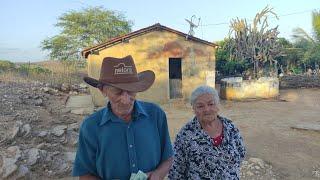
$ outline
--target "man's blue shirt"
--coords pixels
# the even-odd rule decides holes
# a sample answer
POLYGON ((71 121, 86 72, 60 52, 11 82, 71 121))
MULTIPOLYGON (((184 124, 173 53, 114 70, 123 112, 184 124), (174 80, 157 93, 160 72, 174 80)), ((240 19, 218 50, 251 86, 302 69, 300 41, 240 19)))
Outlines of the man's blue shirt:
POLYGON ((83 122, 80 128, 78 147, 77 153, 73 169, 73 176, 80 176, 88 174, 94 175, 103 179, 129 179, 132 173, 137 173, 139 169, 144 172, 148 172, 156 169, 159 164, 172 156, 173 152, 168 130, 166 115, 161 108, 154 104, 135 100, 132 120, 128 123, 114 115, 110 108, 104 108, 87 117, 83 122))

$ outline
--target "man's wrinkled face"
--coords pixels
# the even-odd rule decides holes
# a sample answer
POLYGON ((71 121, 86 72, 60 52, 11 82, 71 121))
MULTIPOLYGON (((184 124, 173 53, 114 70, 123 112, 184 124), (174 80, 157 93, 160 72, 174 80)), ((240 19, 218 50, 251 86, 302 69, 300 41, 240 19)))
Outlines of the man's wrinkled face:
POLYGON ((131 113, 133 109, 136 93, 120 89, 115 87, 109 86, 103 86, 102 91, 102 93, 108 97, 110 104, 111 102, 111 107, 114 114, 118 116, 125 116, 131 113))
POLYGON ((217 105, 216 103, 215 105, 214 98, 209 94, 203 94, 198 97, 193 105, 193 108, 195 115, 200 122, 202 122, 206 123, 211 122, 215 120, 218 114, 219 109, 217 105))

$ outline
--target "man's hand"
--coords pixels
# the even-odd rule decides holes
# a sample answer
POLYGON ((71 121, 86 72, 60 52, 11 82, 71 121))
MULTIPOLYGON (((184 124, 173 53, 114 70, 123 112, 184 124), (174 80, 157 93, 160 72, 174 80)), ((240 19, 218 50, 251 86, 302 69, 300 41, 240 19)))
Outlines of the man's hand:
POLYGON ((165 178, 168 173, 173 161, 173 158, 171 157, 169 158, 160 164, 158 168, 153 171, 148 172, 146 173, 148 177, 148 179, 153 180, 161 180, 165 178))
POLYGON ((158 175, 157 171, 152 171, 147 173, 146 173, 148 177, 148 180, 161 180, 161 178, 159 174, 158 175))
POLYGON ((80 175, 79 180, 99 180, 99 178, 95 176, 88 174, 88 175, 81 176, 80 175))

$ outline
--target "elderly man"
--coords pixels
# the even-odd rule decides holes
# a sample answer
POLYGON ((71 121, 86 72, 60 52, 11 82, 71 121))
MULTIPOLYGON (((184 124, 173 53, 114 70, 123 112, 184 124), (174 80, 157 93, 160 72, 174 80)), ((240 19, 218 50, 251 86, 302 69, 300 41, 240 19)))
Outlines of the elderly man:
POLYGON ((147 90, 153 84, 155 77, 154 73, 149 70, 137 73, 135 65, 131 56, 120 58, 107 57, 103 59, 99 81, 89 77, 85 77, 84 81, 90 85, 99 89, 104 96, 109 100, 106 107, 94 113, 85 119, 80 127, 79 144, 73 170, 73 175, 78 176, 82 179, 129 179, 131 174, 141 171, 146 173, 149 179, 163 179, 167 174, 172 163, 172 157, 173 153, 168 130, 166 115, 162 109, 155 104, 136 100, 136 93, 147 90))

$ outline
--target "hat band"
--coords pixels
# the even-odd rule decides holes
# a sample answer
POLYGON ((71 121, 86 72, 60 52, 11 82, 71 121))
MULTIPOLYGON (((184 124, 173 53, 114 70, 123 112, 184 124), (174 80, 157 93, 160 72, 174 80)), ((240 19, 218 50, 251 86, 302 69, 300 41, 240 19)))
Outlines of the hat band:
POLYGON ((127 83, 138 82, 139 80, 137 76, 129 76, 131 77, 127 77, 111 78, 104 78, 99 80, 99 81, 107 83, 127 83))

